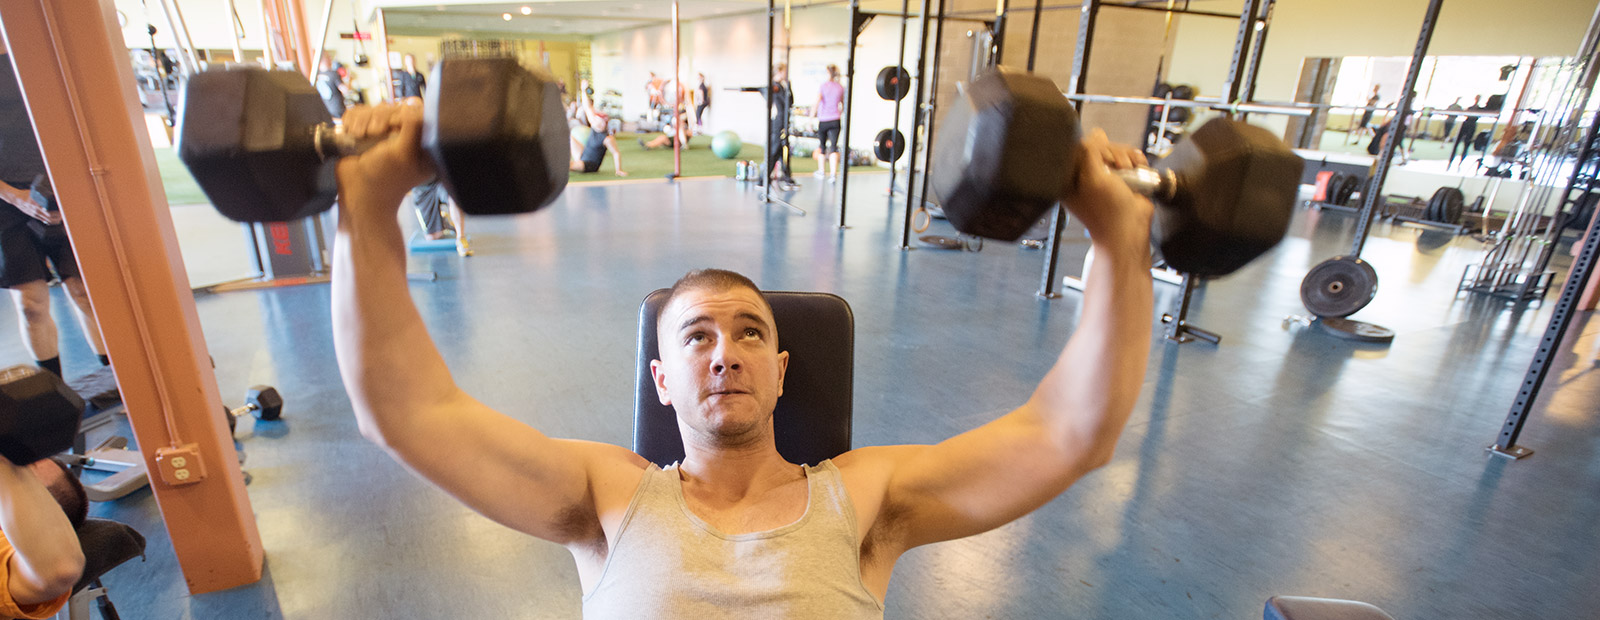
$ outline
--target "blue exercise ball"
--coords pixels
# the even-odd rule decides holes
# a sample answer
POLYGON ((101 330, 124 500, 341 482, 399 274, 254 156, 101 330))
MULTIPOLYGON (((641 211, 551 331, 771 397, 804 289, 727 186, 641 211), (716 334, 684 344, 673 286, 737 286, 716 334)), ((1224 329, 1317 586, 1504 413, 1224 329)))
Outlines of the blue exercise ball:
POLYGON ((737 157, 742 148, 742 141, 736 133, 732 131, 723 131, 716 134, 713 138, 711 145, 711 149, 716 156, 723 159, 733 159, 737 157))

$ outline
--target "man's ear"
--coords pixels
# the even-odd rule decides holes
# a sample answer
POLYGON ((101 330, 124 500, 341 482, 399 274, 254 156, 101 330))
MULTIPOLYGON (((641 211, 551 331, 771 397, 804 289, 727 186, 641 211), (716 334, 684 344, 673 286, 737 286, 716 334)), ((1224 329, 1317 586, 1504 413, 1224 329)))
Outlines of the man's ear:
POLYGON ((669 407, 672 403, 665 383, 666 379, 665 375, 662 371, 662 363, 659 359, 650 361, 650 368, 654 384, 661 404, 669 407))
POLYGON ((778 356, 779 362, 778 396, 782 396, 783 392, 784 381, 786 376, 787 365, 790 355, 788 351, 781 351, 778 356))

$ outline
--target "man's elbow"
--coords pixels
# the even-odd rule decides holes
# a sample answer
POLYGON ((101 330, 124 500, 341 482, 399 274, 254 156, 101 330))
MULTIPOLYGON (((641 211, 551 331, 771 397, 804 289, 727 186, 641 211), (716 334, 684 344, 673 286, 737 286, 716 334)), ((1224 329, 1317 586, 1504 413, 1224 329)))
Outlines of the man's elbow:
POLYGON ((71 592, 82 576, 85 566, 85 557, 74 541, 73 549, 66 556, 59 559, 50 566, 43 569, 40 576, 40 591, 46 594, 47 599, 54 599, 64 594, 71 592))

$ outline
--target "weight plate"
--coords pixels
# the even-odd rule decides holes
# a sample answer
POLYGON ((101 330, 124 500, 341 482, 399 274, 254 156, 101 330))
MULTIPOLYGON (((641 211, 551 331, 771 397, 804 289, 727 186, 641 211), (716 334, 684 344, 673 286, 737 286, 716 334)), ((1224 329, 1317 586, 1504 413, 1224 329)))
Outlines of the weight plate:
POLYGON ((1342 206, 1347 206, 1350 202, 1355 191, 1360 187, 1361 179, 1353 174, 1344 174, 1340 179, 1340 183, 1333 193, 1333 203, 1342 206))
POLYGON ((902 99, 909 93, 911 76, 903 67, 893 66, 888 66, 880 70, 876 79, 876 91, 883 100, 893 101, 902 99))
POLYGON ((1187 100, 1193 100, 1196 94, 1194 87, 1187 85, 1177 85, 1172 87, 1171 92, 1174 99, 1187 100))
POLYGON ((904 144, 904 135, 897 130, 889 129, 882 129, 875 137, 873 145, 873 152, 880 161, 895 162, 901 157, 905 149, 904 144))
POLYGON ((1345 339, 1366 343, 1376 343, 1385 344, 1393 341, 1395 334, 1392 330, 1367 322, 1334 317, 1322 317, 1315 322, 1329 334, 1345 339))
POLYGON ((1430 205, 1437 201, 1438 207, 1434 211, 1434 217, 1430 220, 1447 224, 1458 224, 1464 209, 1464 195, 1458 188, 1450 187, 1440 187, 1430 200, 1430 205))
POLYGON ((1336 197, 1338 189, 1342 186, 1344 173, 1335 171, 1329 176, 1321 196, 1322 202, 1330 204, 1336 204, 1336 197))
POLYGON ((1438 221, 1439 215, 1441 208, 1441 193, 1435 192, 1428 202, 1421 215, 1421 219, 1425 221, 1434 222, 1438 221))
POLYGON ((1301 289, 1302 302, 1308 310, 1318 317, 1343 317, 1353 314, 1366 306, 1375 296, 1378 281, 1375 271, 1368 262, 1355 257, 1339 256, 1327 260, 1312 268, 1302 282, 1301 289))

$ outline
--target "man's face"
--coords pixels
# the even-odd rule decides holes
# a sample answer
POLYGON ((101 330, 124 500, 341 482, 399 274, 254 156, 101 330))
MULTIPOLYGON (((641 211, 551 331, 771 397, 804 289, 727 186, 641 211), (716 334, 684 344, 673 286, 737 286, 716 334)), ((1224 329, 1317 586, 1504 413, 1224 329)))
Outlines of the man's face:
POLYGON ((416 60, 414 56, 410 54, 408 54, 403 57, 403 65, 406 70, 412 72, 416 72, 416 60))
POLYGON ((650 363, 660 402, 675 407, 682 425, 711 440, 736 444, 760 438, 763 428, 770 434, 770 419, 781 391, 789 353, 778 351, 774 318, 759 293, 743 286, 724 290, 695 289, 682 292, 662 312, 658 328, 660 359, 650 363))

